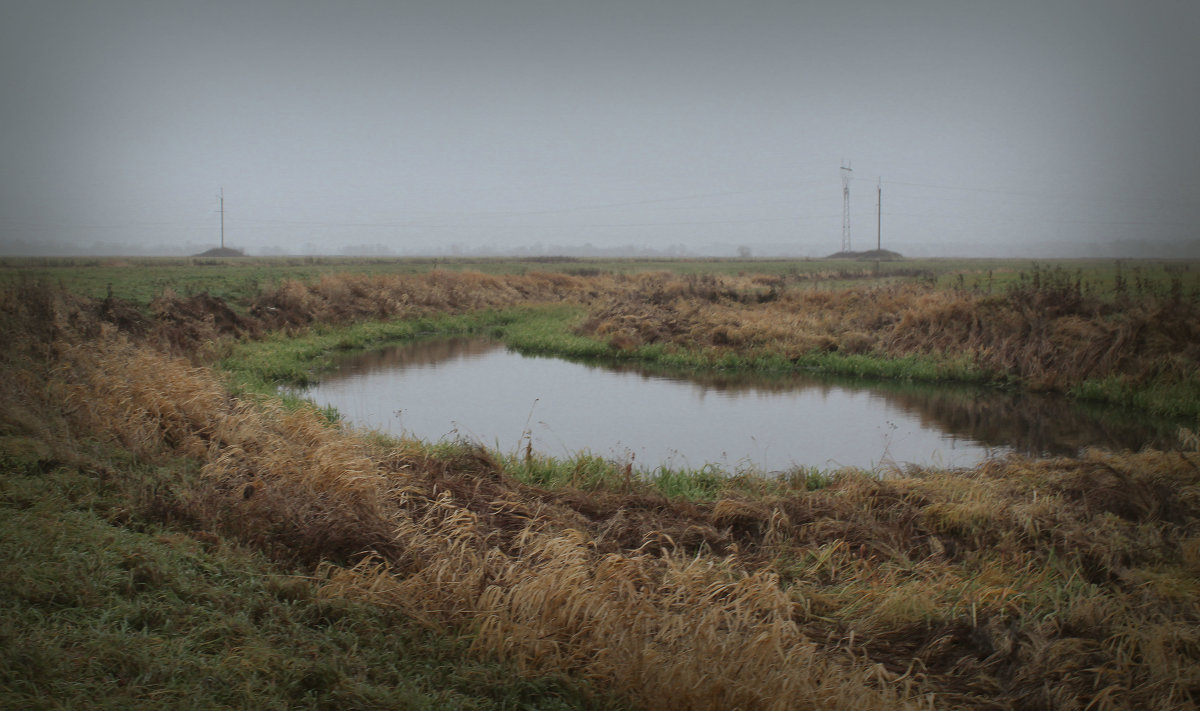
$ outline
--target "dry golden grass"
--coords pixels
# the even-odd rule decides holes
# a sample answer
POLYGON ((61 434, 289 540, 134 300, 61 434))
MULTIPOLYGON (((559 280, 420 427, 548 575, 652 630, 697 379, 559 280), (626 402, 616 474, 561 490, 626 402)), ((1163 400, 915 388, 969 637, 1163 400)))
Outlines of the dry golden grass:
POLYGON ((326 275, 314 282, 285 281, 258 294, 239 311, 206 293, 183 298, 167 290, 151 302, 149 317, 118 299, 86 302, 63 295, 49 297, 64 303, 34 305, 44 313, 72 301, 78 330, 107 322, 140 339, 161 345, 200 363, 223 354, 222 343, 228 338, 253 338, 267 330, 301 331, 309 326, 471 311, 533 303, 568 302, 585 307, 589 314, 579 331, 608 341, 616 351, 656 345, 683 352, 708 351, 715 359, 730 353, 748 362, 760 356, 792 361, 818 351, 895 358, 914 356, 958 360, 999 377, 1017 379, 1030 387, 1063 390, 1087 380, 1123 377, 1133 386, 1186 381, 1200 371, 1200 305, 1193 299, 1151 295, 1113 299, 1086 295, 1071 285, 1044 279, 996 295, 935 288, 922 281, 849 289, 817 289, 804 280, 761 276, 680 275, 665 273, 581 277, 549 272, 499 276, 437 270, 422 275, 326 275))
MULTIPOLYGON (((200 531, 235 536, 278 557, 308 563, 324 580, 325 596, 364 596, 446 631, 471 634, 478 654, 501 656, 528 670, 560 670, 621 688, 648 708, 706 709, 1085 708, 1194 708, 1200 689, 1200 452, 1093 453, 1071 460, 998 459, 966 472, 917 472, 884 481, 846 472, 823 490, 757 496, 731 493, 710 504, 670 501, 643 493, 551 492, 517 484, 487 452, 465 448, 439 453, 413 443, 381 443, 330 425, 317 412, 233 398, 211 370, 102 323, 88 304, 45 293, 36 300, 0 299, 0 317, 13 336, 4 358, 4 434, 44 439, 101 438, 148 463, 199 462, 200 478, 148 496, 162 498, 170 515, 200 531)), ((286 284, 271 297, 283 313, 358 317, 379 297, 423 309, 466 309, 562 295, 597 299, 595 330, 641 300, 648 305, 623 327, 642 340, 698 337, 720 324, 729 343, 778 338, 785 348, 800 348, 808 338, 861 339, 933 328, 920 314, 971 313, 969 298, 898 287, 856 295, 816 292, 774 296, 752 281, 634 277, 611 280, 629 292, 598 298, 576 277, 501 278, 437 274, 424 279, 329 279, 312 286, 286 284)), ((1054 326, 1091 334, 1075 314, 1054 326)))
POLYGON ((627 277, 594 304, 582 331, 608 339, 619 350, 655 343, 684 348, 706 347, 749 355, 762 351, 793 359, 816 350, 890 357, 955 355, 965 357, 986 370, 1019 379, 1036 388, 1063 389, 1086 380, 1126 374, 1138 380, 1181 377, 1200 369, 1200 309, 1195 302, 1149 297, 1138 302, 1118 303, 1055 289, 1017 288, 997 296, 908 284, 836 290, 800 289, 766 290, 751 278, 683 277, 662 273, 627 277))
POLYGON ((321 277, 315 284, 289 280, 261 294, 250 303, 249 312, 270 328, 296 328, 315 323, 345 323, 373 319, 400 318, 433 313, 459 313, 486 308, 495 308, 530 302, 559 301, 567 298, 584 296, 587 286, 586 280, 557 273, 536 272, 526 275, 491 276, 477 273, 446 272, 436 270, 428 274, 371 276, 352 274, 321 277))

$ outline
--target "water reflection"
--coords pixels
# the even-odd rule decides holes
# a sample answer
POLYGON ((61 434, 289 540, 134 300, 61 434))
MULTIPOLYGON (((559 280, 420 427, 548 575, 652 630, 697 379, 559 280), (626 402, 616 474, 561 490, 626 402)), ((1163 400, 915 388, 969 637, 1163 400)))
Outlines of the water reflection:
POLYGON ((893 463, 967 467, 993 454, 1011 451, 1039 455, 1071 455, 1090 445, 1121 450, 1173 446, 1173 425, 1122 418, 1118 412, 1090 410, 1062 398, 955 386, 817 378, 794 374, 667 373, 650 371, 627 364, 577 363, 554 358, 524 357, 486 339, 433 339, 350 356, 306 394, 321 404, 333 404, 353 423, 430 440, 461 436, 512 452, 528 437, 539 451, 562 456, 584 451, 625 460, 632 458, 639 467, 720 465, 732 469, 746 467, 770 471, 797 465, 876 467, 893 463))
POLYGON ((333 379, 421 366, 434 366, 452 360, 469 359, 505 348, 502 344, 490 339, 460 337, 456 338, 423 338, 399 346, 361 352, 346 357, 338 361, 337 371, 325 377, 333 379))
POLYGON ((1003 392, 965 388, 925 387, 911 390, 898 389, 888 392, 889 399, 929 424, 991 446, 1004 446, 1021 453, 1042 456, 1074 456, 1089 447, 1136 451, 1146 447, 1168 448, 1175 447, 1177 424, 1168 422, 1153 422, 1116 409, 1082 405, 1061 396, 1027 393, 1003 392))

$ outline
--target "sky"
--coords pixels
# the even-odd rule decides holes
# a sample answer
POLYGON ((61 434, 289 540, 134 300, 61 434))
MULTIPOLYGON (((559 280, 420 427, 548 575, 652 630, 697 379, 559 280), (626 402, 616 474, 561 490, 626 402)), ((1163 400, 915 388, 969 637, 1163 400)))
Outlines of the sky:
POLYGON ((843 247, 843 175, 848 176, 851 248, 884 247, 911 256, 1200 256, 1200 4, 1190 0, 1062 0, 954 1, 476 0, 236 0, 5 0, 0 15, 0 254, 190 254, 222 243, 253 254, 577 254, 619 251, 663 254, 825 256, 843 247))

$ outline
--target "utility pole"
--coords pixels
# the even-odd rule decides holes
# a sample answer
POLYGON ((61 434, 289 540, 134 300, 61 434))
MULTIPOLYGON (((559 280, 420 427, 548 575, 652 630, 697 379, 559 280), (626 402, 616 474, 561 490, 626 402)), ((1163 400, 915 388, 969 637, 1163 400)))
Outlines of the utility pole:
POLYGON ((881 177, 879 177, 877 184, 877 251, 881 250, 881 177))
POLYGON ((219 210, 220 214, 220 227, 221 247, 223 250, 225 245, 224 238, 224 213, 223 190, 223 186, 220 190, 219 201, 220 199, 220 206, 219 210))
POLYGON ((843 214, 842 241, 841 252, 849 252, 851 249, 850 226, 850 201, 849 203, 850 190, 849 186, 851 177, 852 169, 849 165, 842 165, 841 170, 843 193, 843 214))

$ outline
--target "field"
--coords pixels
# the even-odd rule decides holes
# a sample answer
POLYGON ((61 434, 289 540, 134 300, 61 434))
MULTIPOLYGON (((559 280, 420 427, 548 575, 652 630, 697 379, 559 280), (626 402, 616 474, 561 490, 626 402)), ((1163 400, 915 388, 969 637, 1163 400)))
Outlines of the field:
POLYGON ((1196 708, 1200 698, 1200 265, 1184 262, 852 261, 302 260, 7 261, 0 263, 0 323, 6 334, 0 431, 3 622, 0 632, 0 705, 11 707, 894 709, 899 708, 1196 708), (355 431, 309 405, 276 397, 276 385, 318 377, 330 354, 431 332, 488 333, 522 350, 702 369, 814 369, 863 377, 985 382, 1004 388, 1050 390, 1182 420, 1178 446, 1168 451, 1090 452, 1078 459, 1001 458, 964 472, 912 469, 885 479, 853 471, 797 471, 772 479, 707 470, 641 476, 627 466, 585 455, 565 459, 490 451, 465 442, 425 443, 355 431))
POLYGON ((417 274, 437 270, 471 271, 487 274, 523 274, 540 271, 578 275, 626 274, 665 272, 682 275, 775 276, 822 287, 923 279, 944 287, 1000 290, 1036 272, 1063 272, 1102 293, 1117 287, 1120 272, 1128 290, 1169 289, 1174 280, 1193 294, 1200 286, 1200 263, 1172 260, 1106 260, 932 259, 873 262, 843 259, 796 260, 792 259, 589 259, 567 258, 514 259, 502 258, 466 259, 306 257, 244 258, 0 258, 0 284, 30 279, 66 284, 72 291, 98 299, 109 294, 143 305, 167 288, 184 295, 203 292, 236 302, 251 298, 260 291, 288 280, 311 282, 323 276, 351 273, 365 275, 417 274))

